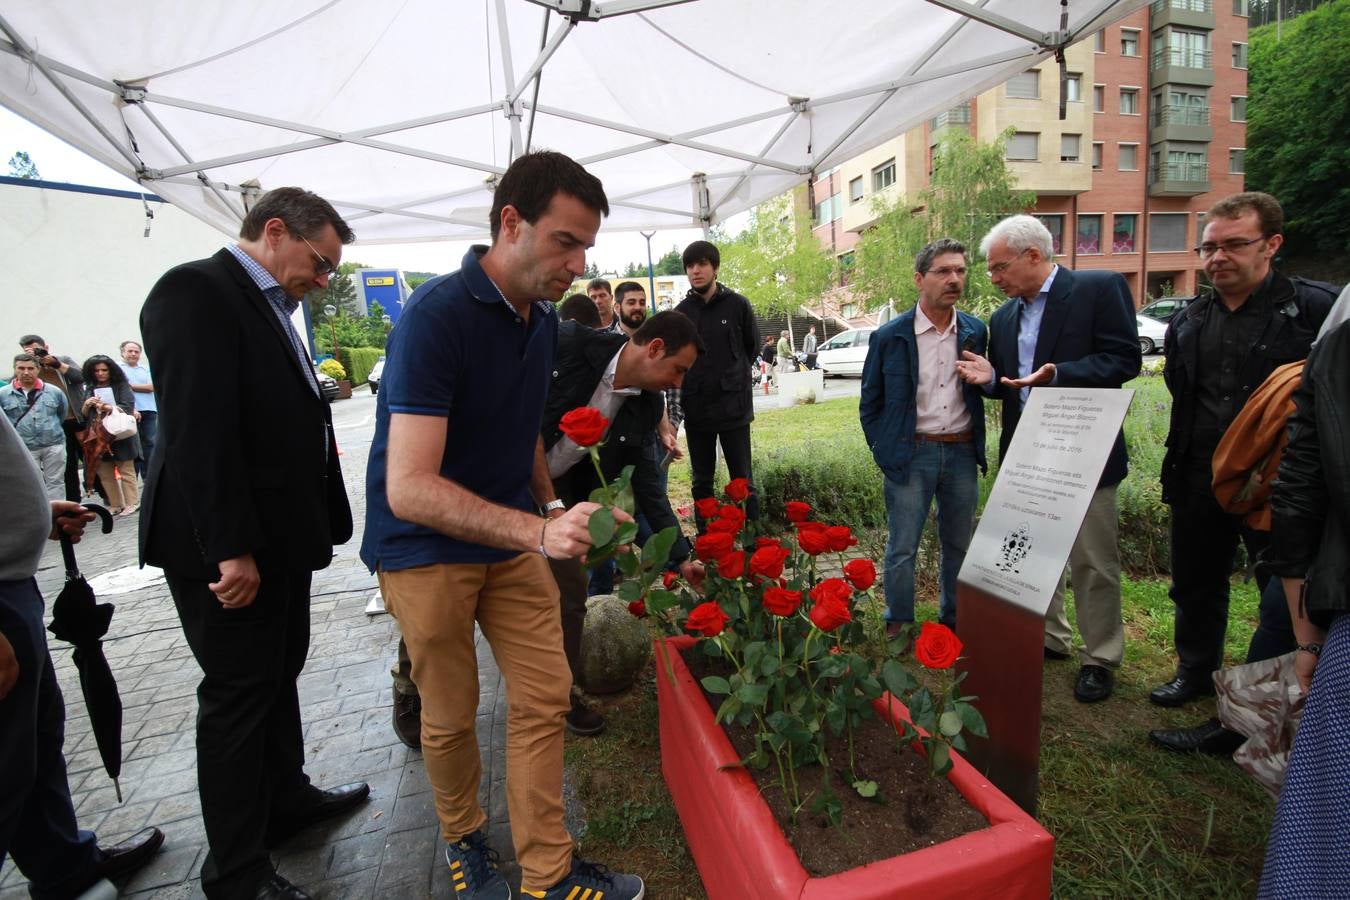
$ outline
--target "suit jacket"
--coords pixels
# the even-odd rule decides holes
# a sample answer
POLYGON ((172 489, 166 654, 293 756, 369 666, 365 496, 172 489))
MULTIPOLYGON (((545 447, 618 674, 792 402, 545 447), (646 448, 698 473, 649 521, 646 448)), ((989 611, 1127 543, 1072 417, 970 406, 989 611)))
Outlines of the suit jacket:
MULTIPOLYGON (((1126 280, 1118 273, 1099 270, 1074 271, 1060 266, 1048 294, 1033 357, 1033 371, 1048 362, 1056 364, 1056 387, 1118 388, 1138 375, 1142 364, 1134 305, 1126 280)), ((990 359, 998 378, 1018 376, 1017 340, 1023 300, 1014 297, 994 312, 990 320, 990 359)), ((1022 409, 1018 390, 997 385, 992 395, 1003 400, 999 458, 1004 456, 1016 429, 1022 409)), ((1118 432, 1098 486, 1104 487, 1117 484, 1127 476, 1128 468, 1123 431, 1118 432)))
POLYGON ((174 267, 151 290, 140 317, 146 353, 155 359, 159 430, 146 481, 140 524, 141 560, 185 577, 217 580, 219 561, 251 553, 259 564, 314 571, 330 564, 333 545, 346 542, 352 536, 352 518, 338 462, 329 408, 316 389, 314 372, 301 363, 270 304, 228 248, 209 258, 174 267))

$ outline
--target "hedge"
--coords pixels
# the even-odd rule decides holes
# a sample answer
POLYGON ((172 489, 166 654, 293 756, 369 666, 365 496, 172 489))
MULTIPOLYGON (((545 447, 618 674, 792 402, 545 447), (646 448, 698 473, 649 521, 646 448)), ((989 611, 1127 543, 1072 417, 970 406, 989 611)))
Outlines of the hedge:
POLYGON ((349 379, 353 385, 365 384, 378 359, 386 353, 383 348, 359 347, 352 348, 342 347, 339 353, 339 358, 347 372, 349 379))

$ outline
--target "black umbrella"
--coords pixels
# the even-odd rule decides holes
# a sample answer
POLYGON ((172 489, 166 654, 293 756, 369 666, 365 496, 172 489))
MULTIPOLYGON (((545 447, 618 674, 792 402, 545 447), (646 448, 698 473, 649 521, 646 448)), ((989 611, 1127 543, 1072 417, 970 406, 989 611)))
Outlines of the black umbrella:
MULTIPOLYGON (((121 737, 123 709, 115 681, 101 645, 101 639, 107 632, 115 607, 110 603, 97 604, 92 589, 78 570, 71 540, 64 532, 58 529, 66 571, 66 583, 53 605, 53 617, 48 629, 56 638, 74 645, 73 658, 79 672, 81 687, 99 751, 107 772, 113 780, 118 801, 122 800, 119 781, 122 759, 121 737)), ((102 533, 110 533, 113 527, 113 518, 106 508, 95 504, 84 504, 85 508, 95 513, 102 521, 102 533)))

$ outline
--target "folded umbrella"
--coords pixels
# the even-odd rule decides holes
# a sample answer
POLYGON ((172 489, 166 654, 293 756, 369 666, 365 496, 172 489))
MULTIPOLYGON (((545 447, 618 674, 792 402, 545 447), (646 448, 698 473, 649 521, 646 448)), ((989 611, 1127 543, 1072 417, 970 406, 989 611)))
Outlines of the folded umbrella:
MULTIPOLYGON (((48 629, 56 638, 74 645, 73 658, 79 672, 81 687, 99 751, 106 770, 113 780, 118 802, 122 800, 119 781, 122 759, 121 739, 123 710, 116 683, 102 649, 101 639, 107 632, 115 607, 110 603, 97 604, 92 588, 78 570, 71 540, 63 531, 59 533, 66 573, 66 583, 53 605, 53 617, 48 629)), ((101 518, 103 534, 111 533, 113 518, 105 507, 85 503, 85 507, 101 518)))

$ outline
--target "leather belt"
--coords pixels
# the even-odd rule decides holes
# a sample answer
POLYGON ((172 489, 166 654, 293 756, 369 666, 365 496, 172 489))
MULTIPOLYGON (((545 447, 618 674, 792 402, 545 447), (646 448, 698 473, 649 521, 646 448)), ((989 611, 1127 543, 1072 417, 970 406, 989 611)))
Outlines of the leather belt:
POLYGON ((971 442, 973 439, 973 433, 970 429, 962 432, 943 434, 935 434, 915 433, 915 440, 944 443, 958 443, 971 442))

